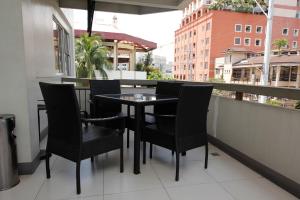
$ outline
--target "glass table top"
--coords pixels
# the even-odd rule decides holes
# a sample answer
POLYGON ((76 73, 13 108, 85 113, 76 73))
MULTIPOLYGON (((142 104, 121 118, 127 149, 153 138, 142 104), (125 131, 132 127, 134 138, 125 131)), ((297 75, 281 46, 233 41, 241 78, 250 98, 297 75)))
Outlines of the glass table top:
POLYGON ((140 93, 138 94, 110 94, 96 95, 97 97, 111 99, 111 100, 115 100, 135 102, 151 102, 168 101, 174 101, 178 100, 178 98, 173 96, 163 95, 152 94, 144 93, 140 93))

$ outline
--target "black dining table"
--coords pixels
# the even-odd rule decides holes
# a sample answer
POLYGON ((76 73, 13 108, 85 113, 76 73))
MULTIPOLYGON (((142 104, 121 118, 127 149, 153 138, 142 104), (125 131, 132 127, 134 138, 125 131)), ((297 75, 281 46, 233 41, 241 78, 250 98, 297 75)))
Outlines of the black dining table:
POLYGON ((134 174, 139 174, 140 172, 140 149, 141 133, 143 126, 145 114, 145 106, 149 106, 153 105, 169 103, 177 102, 178 101, 178 97, 169 96, 165 95, 153 94, 146 93, 142 93, 140 94, 106 94, 98 95, 94 96, 98 99, 101 99, 101 101, 105 100, 108 101, 122 104, 130 106, 133 106, 135 111, 135 123, 134 146, 134 174))

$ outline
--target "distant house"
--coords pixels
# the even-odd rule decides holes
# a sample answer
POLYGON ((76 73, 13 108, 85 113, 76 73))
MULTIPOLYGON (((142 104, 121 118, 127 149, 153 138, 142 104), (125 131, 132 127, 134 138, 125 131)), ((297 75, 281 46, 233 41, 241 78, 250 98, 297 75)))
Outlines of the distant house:
MULTIPOLYGON (((215 74, 222 74, 222 77, 226 83, 253 84, 259 84, 264 57, 247 51, 229 49, 225 53, 224 58, 224 62, 222 66, 217 68, 218 72, 215 74)), ((278 52, 274 51, 270 59, 269 85, 273 86, 282 87, 291 87, 300 88, 300 50, 298 51, 292 50, 294 51, 285 51, 284 54, 279 55, 278 52)))

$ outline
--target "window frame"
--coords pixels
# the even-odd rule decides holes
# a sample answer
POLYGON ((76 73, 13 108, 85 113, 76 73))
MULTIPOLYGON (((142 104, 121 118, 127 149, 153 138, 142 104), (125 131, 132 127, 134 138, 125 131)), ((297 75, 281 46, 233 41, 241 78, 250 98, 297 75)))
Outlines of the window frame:
POLYGON ((293 35, 294 37, 298 37, 299 35, 299 29, 293 29, 293 35), (297 34, 294 33, 297 32, 297 34))
POLYGON ((287 28, 283 28, 282 31, 282 35, 284 36, 288 36, 289 34, 289 28, 287 28), (286 35, 285 33, 284 35, 284 30, 286 29, 287 31, 286 35))
POLYGON ((293 49, 297 49, 298 47, 298 41, 292 41, 292 47, 293 49), (294 45, 295 44, 297 45, 294 45))
POLYGON ((262 46, 262 39, 258 38, 255 38, 255 46, 259 47, 262 46), (258 45, 257 46, 256 41, 260 41, 260 44, 258 45))
POLYGON ((241 37, 234 37, 234 45, 237 46, 241 46, 242 45, 242 41, 241 37), (239 39, 240 41, 240 43, 238 44, 236 44, 236 39, 239 39))
POLYGON ((245 25, 245 33, 250 33, 252 32, 252 25, 245 25), (247 27, 250 27, 250 31, 249 32, 247 31, 247 27))
POLYGON ((263 33, 263 26, 261 26, 257 25, 256 28, 256 33, 260 34, 263 33), (261 30, 260 32, 257 31, 260 26, 261 30))
POLYGON ((251 45, 251 38, 247 37, 245 38, 244 39, 244 46, 252 46, 251 45), (249 40, 249 44, 247 45, 246 42, 247 38, 249 40))
POLYGON ((242 33, 241 32, 243 31, 243 27, 242 24, 235 24, 235 29, 234 27, 235 31, 236 32, 242 33), (241 30, 239 31, 237 31, 237 26, 240 26, 241 30))

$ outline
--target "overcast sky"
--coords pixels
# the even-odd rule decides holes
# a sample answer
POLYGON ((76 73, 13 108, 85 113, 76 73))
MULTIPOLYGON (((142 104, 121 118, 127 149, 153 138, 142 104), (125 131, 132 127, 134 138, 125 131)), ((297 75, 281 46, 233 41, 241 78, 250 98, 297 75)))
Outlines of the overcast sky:
MULTIPOLYGON (((167 12, 155 14, 141 15, 121 14, 117 13, 101 12, 95 12, 94 19, 93 30, 102 31, 113 31, 112 27, 104 24, 112 24, 114 15, 118 20, 117 26, 119 31, 128 34, 148 40, 157 43, 158 48, 152 54, 166 56, 168 61, 174 61, 174 40, 175 30, 179 28, 182 16, 182 11, 173 11, 171 12, 167 12)), ((86 29, 87 17, 87 12, 84 10, 74 10, 74 29, 86 29)))

